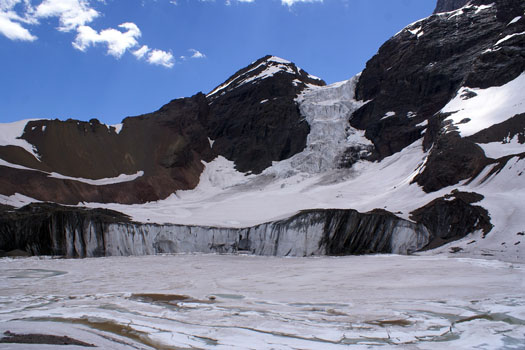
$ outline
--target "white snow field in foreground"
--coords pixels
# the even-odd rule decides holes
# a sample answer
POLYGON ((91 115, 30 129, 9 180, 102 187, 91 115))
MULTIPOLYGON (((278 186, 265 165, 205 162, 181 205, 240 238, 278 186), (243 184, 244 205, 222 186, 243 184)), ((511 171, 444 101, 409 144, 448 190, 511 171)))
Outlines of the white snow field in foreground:
MULTIPOLYGON (((307 258, 282 258, 234 255, 168 255, 164 256, 119 257, 73 260, 42 258, 0 259, 0 335, 8 330, 18 334, 32 333, 66 335, 105 349, 300 349, 470 349, 522 349, 525 342, 525 265, 482 260, 435 257, 369 256, 307 258)), ((0 344, 0 349, 57 349, 50 345, 0 344)), ((63 350, 83 348, 78 346, 59 346, 63 350)))

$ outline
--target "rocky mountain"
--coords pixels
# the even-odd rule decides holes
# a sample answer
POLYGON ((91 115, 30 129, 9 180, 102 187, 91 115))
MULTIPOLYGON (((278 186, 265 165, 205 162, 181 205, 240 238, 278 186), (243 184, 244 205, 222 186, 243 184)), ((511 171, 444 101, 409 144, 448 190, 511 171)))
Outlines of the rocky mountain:
POLYGON ((93 119, 89 122, 48 120, 23 121, 0 126, 0 197, 4 203, 0 215, 0 249, 7 251, 19 249, 32 253, 77 256, 121 255, 195 251, 232 252, 241 250, 264 255, 298 255, 384 253, 409 253, 431 249, 469 256, 490 256, 509 261, 524 261, 525 210, 520 201, 524 194, 525 144, 525 4, 519 0, 439 1, 434 14, 408 26, 386 42, 358 76, 329 86, 284 59, 268 55, 241 69, 211 92, 173 101, 151 114, 127 118, 117 126, 106 126, 93 119))
POLYGON ((202 161, 209 161, 220 154, 234 161, 240 171, 260 172, 274 161, 283 160, 303 150, 310 128, 299 112, 295 97, 308 86, 323 86, 324 82, 296 67, 293 63, 268 55, 239 71, 208 95, 198 94, 192 97, 174 100, 150 114, 125 118, 120 125, 107 126, 94 119, 87 122, 72 120, 32 120, 4 125, 1 130, 4 139, 0 146, 0 157, 3 165, 0 193, 8 196, 18 193, 38 200, 69 204, 84 202, 115 203, 142 203, 163 199, 178 190, 193 189, 198 183, 203 167, 202 161))

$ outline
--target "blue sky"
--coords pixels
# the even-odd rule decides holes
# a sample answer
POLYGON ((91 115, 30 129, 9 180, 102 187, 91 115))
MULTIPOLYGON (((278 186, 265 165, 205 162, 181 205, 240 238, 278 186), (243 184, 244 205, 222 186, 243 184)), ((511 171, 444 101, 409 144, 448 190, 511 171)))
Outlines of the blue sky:
POLYGON ((154 111, 172 99, 210 91, 239 69, 268 53, 292 61, 309 73, 320 77, 330 83, 350 78, 364 68, 366 63, 377 51, 381 44, 409 23, 430 15, 435 6, 435 0, 0 0, 0 123, 29 118, 89 119, 94 118, 109 124, 117 123, 125 117, 154 111))

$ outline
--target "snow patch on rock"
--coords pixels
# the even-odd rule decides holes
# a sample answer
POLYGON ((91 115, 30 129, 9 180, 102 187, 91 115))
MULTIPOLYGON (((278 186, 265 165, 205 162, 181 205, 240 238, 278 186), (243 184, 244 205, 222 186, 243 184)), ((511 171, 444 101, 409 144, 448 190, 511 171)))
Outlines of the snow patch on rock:
MULTIPOLYGON (((219 86, 205 96, 209 98, 220 93, 221 96, 225 91, 233 89, 249 83, 271 77, 278 73, 282 73, 295 74, 303 70, 298 67, 294 67, 292 62, 275 56, 273 56, 258 64, 258 65, 248 70, 219 86), (262 71, 255 75, 251 76, 253 72, 261 68, 264 67, 262 71)), ((310 79, 322 81, 317 77, 309 75, 310 79)))
POLYGON ((40 161, 40 157, 37 150, 35 146, 31 144, 27 141, 21 138, 24 132, 24 130, 28 122, 42 119, 27 119, 19 121, 8 123, 0 123, 0 146, 17 146, 22 148, 32 155, 38 160, 40 161))
POLYGON ((75 181, 82 182, 87 184, 100 186, 120 183, 133 181, 140 177, 144 175, 144 171, 139 171, 134 174, 121 174, 116 177, 111 178, 93 179, 80 178, 67 176, 54 172, 50 173, 49 177, 60 179, 70 180, 75 181))
POLYGON ((453 113, 447 120, 458 130, 462 137, 470 136, 482 130, 491 126, 502 122, 518 114, 525 113, 525 79, 525 73, 523 73, 512 81, 502 86, 492 87, 485 89, 462 87, 458 92, 455 98, 450 101, 441 111, 443 113, 453 113), (477 95, 466 100, 461 97, 466 90, 474 91, 477 95))
POLYGON ((518 134, 511 139, 500 142, 493 142, 484 144, 480 143, 478 144, 483 150, 486 156, 490 158, 497 159, 510 155, 525 153, 525 144, 519 143, 518 138, 518 134))

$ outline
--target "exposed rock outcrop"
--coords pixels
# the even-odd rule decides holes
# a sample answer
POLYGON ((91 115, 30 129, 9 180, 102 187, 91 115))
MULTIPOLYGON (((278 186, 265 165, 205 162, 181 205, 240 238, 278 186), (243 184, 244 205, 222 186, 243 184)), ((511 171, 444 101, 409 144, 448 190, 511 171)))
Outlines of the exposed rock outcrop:
MULTIPOLYGON (((368 63, 360 78, 356 93, 358 100, 370 101, 355 112, 350 122, 355 127, 366 131, 366 137, 374 142, 377 160, 399 151, 424 135, 424 145, 431 153, 425 167, 425 173, 418 177, 418 183, 428 191, 433 191, 475 176, 489 161, 485 159, 482 151, 469 139, 460 139, 460 134, 450 135, 444 122, 447 116, 438 112, 455 96, 460 87, 485 88, 504 84, 518 77, 525 69, 525 35, 516 35, 502 41, 507 36, 525 31, 525 20, 521 17, 525 9, 525 4, 520 0, 475 1, 453 13, 438 13, 411 25, 385 43, 368 63), (509 18, 516 20, 509 26, 509 18)), ((442 7, 448 11, 466 4, 462 2, 444 2, 438 2, 438 10, 442 7)))
POLYGON ((487 210, 480 206, 474 205, 470 205, 482 200, 483 196, 475 193, 457 192, 435 200, 411 213, 411 219, 421 223, 431 232, 428 243, 425 249, 432 249, 447 243, 464 237, 469 233, 477 231, 482 231, 484 235, 488 234, 493 227, 487 210))

